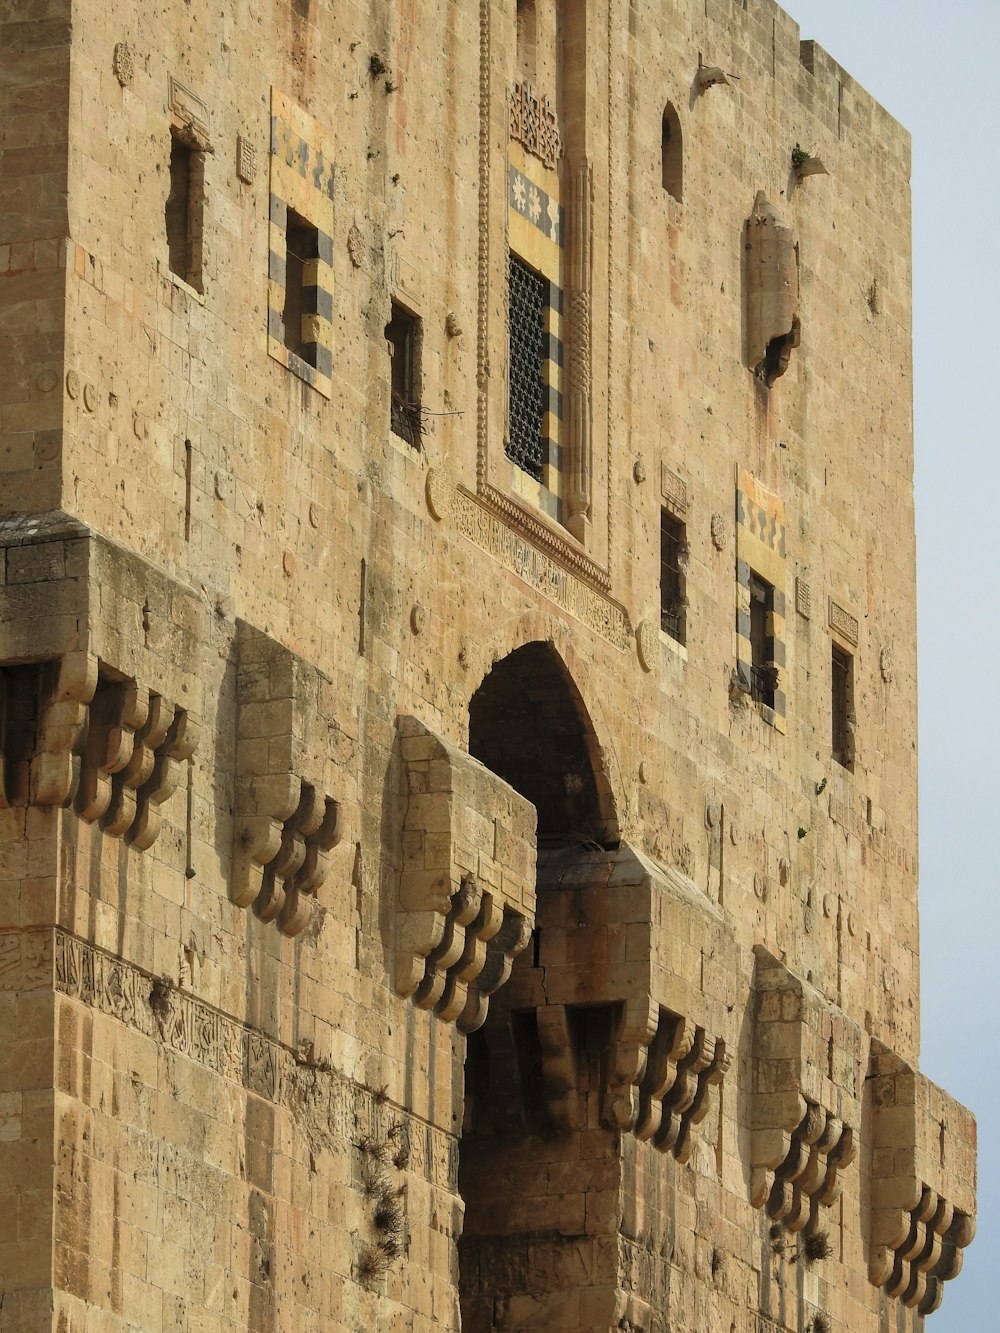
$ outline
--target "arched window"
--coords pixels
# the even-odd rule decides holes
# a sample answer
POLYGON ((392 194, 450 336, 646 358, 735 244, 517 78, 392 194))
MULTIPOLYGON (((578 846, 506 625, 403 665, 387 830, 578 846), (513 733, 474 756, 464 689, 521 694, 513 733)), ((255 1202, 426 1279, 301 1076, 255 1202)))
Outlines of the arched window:
POLYGON ((661 157, 662 188, 678 202, 682 202, 683 184, 683 145, 680 121, 675 108, 671 103, 667 103, 662 116, 661 157))

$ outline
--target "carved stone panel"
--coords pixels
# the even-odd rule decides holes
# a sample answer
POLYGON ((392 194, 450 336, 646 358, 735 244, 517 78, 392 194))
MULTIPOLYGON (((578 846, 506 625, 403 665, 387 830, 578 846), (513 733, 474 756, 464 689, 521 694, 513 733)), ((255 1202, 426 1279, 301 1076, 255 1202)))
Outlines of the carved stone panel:
POLYGON ((941 1305, 944 1282, 956 1276, 962 1267, 964 1249, 974 1237, 976 1204, 975 1156, 976 1130, 972 1114, 880 1042, 872 1041, 870 1079, 872 1138, 872 1205, 869 1280, 924 1316, 941 1305))

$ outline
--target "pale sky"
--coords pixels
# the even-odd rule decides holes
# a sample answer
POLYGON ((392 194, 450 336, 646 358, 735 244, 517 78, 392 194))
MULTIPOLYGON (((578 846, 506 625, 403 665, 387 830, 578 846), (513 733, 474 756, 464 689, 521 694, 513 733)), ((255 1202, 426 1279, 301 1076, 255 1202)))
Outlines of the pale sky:
POLYGON ((922 1069, 977 1114, 980 1146, 978 1231, 958 1279, 946 1285, 943 1306, 928 1322, 928 1333, 966 1333, 973 1328, 1000 1329, 994 1274, 1000 1249, 1000 1073, 994 1064, 1000 996, 995 875, 986 835, 1000 826, 994 791, 1000 735, 1000 705, 988 685, 1000 662, 1000 628, 993 612, 992 573, 1000 568, 1000 516, 989 513, 993 498, 1000 495, 1000 462, 992 401, 1000 370, 997 360, 1000 301, 996 143, 1000 94, 995 59, 1000 46, 1000 2, 992 0, 783 0, 805 39, 814 39, 910 131, 913 139, 914 351, 919 632, 920 876, 922 985, 922 1069))

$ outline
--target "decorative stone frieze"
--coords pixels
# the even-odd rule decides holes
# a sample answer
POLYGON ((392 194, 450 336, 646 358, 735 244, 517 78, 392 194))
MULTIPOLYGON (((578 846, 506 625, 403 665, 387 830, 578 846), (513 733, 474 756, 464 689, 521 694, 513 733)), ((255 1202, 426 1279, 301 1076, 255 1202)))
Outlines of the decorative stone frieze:
POLYGON ((816 1230, 819 1208, 834 1203, 843 1189, 842 1172, 855 1161, 860 1114, 859 1086, 863 1075, 864 1034, 842 1011, 762 949, 756 948, 753 1045, 751 1183, 753 1204, 792 1232, 816 1230))
POLYGON ((261 921, 275 921, 280 932, 294 937, 310 919, 313 901, 326 876, 326 853, 341 840, 340 804, 329 795, 333 747, 325 742, 331 730, 322 698, 324 679, 312 665, 246 622, 238 621, 236 788, 233 863, 229 897, 241 907, 251 906, 261 921))
POLYGON ((975 1235, 976 1196, 975 1161, 976 1127, 972 1114, 880 1042, 872 1041, 870 1080, 872 1137, 872 1195, 870 1281, 924 1316, 941 1306, 944 1283, 957 1275, 962 1268, 963 1251, 975 1235))
POLYGON ((395 944, 395 984, 397 992, 469 1033, 486 1019, 489 998, 508 978, 513 958, 527 945, 535 915, 535 808, 478 761, 433 734, 415 718, 402 716, 397 724, 402 767, 400 799, 401 862, 395 944))
POLYGON ((545 95, 539 97, 529 81, 517 81, 513 87, 510 103, 510 137, 539 159, 547 168, 554 171, 563 152, 563 145, 555 109, 549 97, 545 95))

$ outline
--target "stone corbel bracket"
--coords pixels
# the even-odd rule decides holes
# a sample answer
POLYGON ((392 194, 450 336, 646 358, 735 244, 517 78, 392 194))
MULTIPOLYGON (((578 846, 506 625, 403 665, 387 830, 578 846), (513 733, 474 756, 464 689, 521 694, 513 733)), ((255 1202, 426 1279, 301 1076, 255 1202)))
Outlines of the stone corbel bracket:
POLYGON ((752 1202, 792 1232, 817 1230, 819 1209, 836 1201, 843 1190, 843 1171, 855 1161, 860 1113, 859 1087, 863 1069, 864 1033, 815 989, 758 947, 754 1003, 752 1107, 752 1202))
POLYGON ((6 744, 0 756, 0 807, 33 806, 71 807, 81 819, 127 841, 138 850, 147 850, 159 834, 161 823, 159 808, 178 785, 182 763, 194 755, 199 730, 196 718, 132 678, 120 676, 87 651, 74 651, 48 662, 0 668, 0 687, 6 744))
POLYGON ((398 814, 401 844, 401 862, 395 930, 395 989, 466 1033, 476 1030, 485 1021, 489 997, 507 980, 514 957, 524 949, 533 928, 535 912, 535 808, 481 763, 435 735, 414 717, 398 718, 401 785, 398 814))
POLYGON ((331 747, 324 744, 331 725, 322 706, 322 677, 315 667, 245 621, 237 621, 237 712, 234 850, 229 898, 241 907, 251 907, 258 919, 274 922, 284 935, 297 936, 309 921, 316 895, 327 874, 327 853, 342 839, 341 805, 327 794, 331 747))
POLYGON ((688 1161, 694 1145, 693 1131, 709 1111, 711 1088, 721 1083, 732 1062, 724 1041, 684 1018, 647 1001, 628 1001, 619 1006, 609 1049, 602 1119, 609 1127, 633 1132, 640 1141, 649 1142, 660 1152, 670 1152, 681 1163, 688 1161))
POLYGON ((684 1162, 690 1157, 697 1139, 694 1131, 710 1109, 713 1089, 721 1084, 731 1061, 722 1035, 746 970, 727 919, 691 882, 674 870, 662 868, 625 842, 613 849, 577 845, 548 850, 538 861, 537 957, 532 966, 519 966, 499 1002, 511 1014, 533 1011, 537 1024, 542 1083, 548 1115, 555 1128, 566 1131, 593 1122, 586 1103, 591 1091, 580 1081, 582 1044, 594 1023, 605 1024, 597 1115, 607 1128, 629 1133, 684 1162))
POLYGON ((869 1276, 872 1283, 925 1316, 941 1305, 945 1282, 960 1273, 964 1250, 975 1235, 976 1189, 976 1125, 971 1113, 881 1043, 873 1040, 869 1083, 872 1127, 872 1207, 869 1276))
POLYGON ((160 808, 177 785, 183 765, 195 752, 199 734, 201 604, 194 594, 133 553, 125 551, 61 513, 0 521, 0 554, 6 573, 0 592, 0 619, 4 624, 4 659, 0 666, 0 709, 3 719, 0 753, 0 807, 71 807, 79 818, 143 851, 152 846, 160 830, 160 808))

